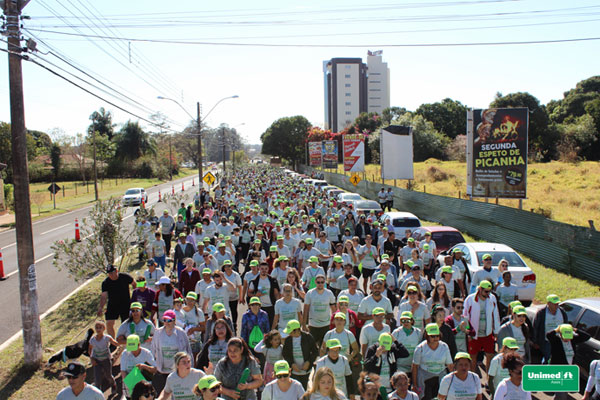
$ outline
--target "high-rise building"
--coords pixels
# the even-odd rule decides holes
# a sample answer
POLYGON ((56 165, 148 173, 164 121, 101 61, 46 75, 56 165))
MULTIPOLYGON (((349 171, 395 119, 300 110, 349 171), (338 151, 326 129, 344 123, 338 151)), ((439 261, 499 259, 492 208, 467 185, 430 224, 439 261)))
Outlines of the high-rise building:
POLYGON ((368 112, 375 112, 382 116, 383 110, 390 107, 390 72, 386 62, 382 62, 382 50, 371 52, 370 50, 367 57, 368 77, 368 112))
POLYGON ((325 118, 325 129, 329 129, 333 132, 340 132, 349 125, 351 125, 361 112, 367 112, 367 67, 360 58, 334 58, 323 63, 324 77, 324 96, 325 118))

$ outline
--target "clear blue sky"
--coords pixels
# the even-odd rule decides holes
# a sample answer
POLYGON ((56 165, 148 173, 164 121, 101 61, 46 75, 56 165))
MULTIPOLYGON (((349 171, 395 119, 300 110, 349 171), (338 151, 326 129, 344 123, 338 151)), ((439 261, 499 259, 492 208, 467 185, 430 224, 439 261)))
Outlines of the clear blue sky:
MULTIPOLYGON (((176 98, 194 116, 196 100, 201 102, 205 113, 221 98, 237 94, 241 97, 221 103, 205 121, 212 126, 246 124, 237 128, 249 143, 258 143, 260 136, 274 120, 283 116, 304 115, 315 125, 323 125, 323 88, 322 61, 334 57, 366 57, 367 50, 383 49, 383 57, 391 69, 391 104, 413 110, 423 102, 434 102, 449 97, 472 107, 486 107, 497 92, 529 91, 543 103, 559 98, 580 80, 599 74, 600 40, 545 44, 445 47, 387 47, 391 45, 451 43, 542 41, 600 37, 600 1, 517 0, 411 1, 254 1, 205 2, 186 0, 177 2, 129 0, 34 0, 23 10, 32 20, 24 20, 24 37, 38 37, 38 48, 45 53, 50 49, 100 80, 101 84, 82 74, 50 54, 38 53, 39 61, 68 77, 63 68, 106 90, 105 84, 131 97, 136 103, 106 94, 94 87, 90 90, 143 117, 148 117, 150 111, 162 111, 171 119, 173 128, 180 129, 190 118, 174 103, 155 99, 159 95, 176 98), (129 60, 128 40, 85 38, 80 34, 123 38, 203 42, 199 45, 131 41, 131 64, 129 60), (308 47, 271 47, 267 44, 300 45, 308 47)), ((24 62, 25 106, 27 128, 48 131, 57 128, 70 135, 86 130, 91 112, 102 106, 113 112, 115 122, 122 123, 133 117, 87 94, 31 63, 24 62)), ((10 121, 7 64, 0 62, 0 121, 10 121)))

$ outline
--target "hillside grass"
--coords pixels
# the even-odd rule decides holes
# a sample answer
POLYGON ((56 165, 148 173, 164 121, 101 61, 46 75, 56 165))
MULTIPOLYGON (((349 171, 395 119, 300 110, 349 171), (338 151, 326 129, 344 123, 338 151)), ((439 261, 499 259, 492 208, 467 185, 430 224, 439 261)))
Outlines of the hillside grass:
MULTIPOLYGON (((549 218, 557 221, 575 225, 589 227, 588 219, 600 224, 600 163, 591 161, 572 163, 554 161, 549 163, 536 163, 528 165, 528 198, 523 201, 523 209, 542 214, 549 218)), ((414 190, 442 196, 468 198, 466 194, 466 163, 454 161, 440 161, 433 158, 424 162, 414 163, 414 179, 410 183, 414 190)), ((366 179, 381 182, 379 165, 366 165, 366 179)), ((518 200, 506 199, 498 199, 500 205, 518 208, 518 200)), ((397 187, 407 188, 408 180, 396 180, 397 187)), ((338 167, 338 173, 344 174, 341 163, 338 167)), ((394 185, 394 180, 386 180, 385 184, 394 185)), ((474 199, 479 202, 485 199, 474 199)), ((490 199, 491 203, 496 199, 490 199)))

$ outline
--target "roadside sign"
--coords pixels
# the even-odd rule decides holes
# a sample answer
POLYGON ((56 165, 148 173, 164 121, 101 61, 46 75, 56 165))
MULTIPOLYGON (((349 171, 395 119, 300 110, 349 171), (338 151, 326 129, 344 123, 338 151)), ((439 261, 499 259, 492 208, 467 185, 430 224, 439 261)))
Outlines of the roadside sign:
POLYGON ((208 172, 204 175, 203 180, 203 181, 209 185, 209 187, 213 185, 213 184, 216 180, 215 176, 210 172, 208 172))
POLYGON ((579 392, 579 367, 576 365, 527 365, 523 367, 522 376, 523 391, 564 392, 579 392))
POLYGON ((350 182, 355 186, 357 186, 359 182, 360 184, 361 179, 359 175, 360 174, 354 173, 350 176, 350 182))
POLYGON ((61 190, 60 186, 55 183, 53 183, 48 187, 48 191, 49 191, 54 194, 58 193, 61 190))

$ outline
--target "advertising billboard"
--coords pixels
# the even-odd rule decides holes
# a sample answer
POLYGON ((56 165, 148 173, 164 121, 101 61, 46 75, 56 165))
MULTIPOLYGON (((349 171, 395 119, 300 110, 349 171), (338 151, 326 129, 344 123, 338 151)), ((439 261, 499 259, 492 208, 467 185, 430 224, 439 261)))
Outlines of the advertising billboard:
POLYGON ((322 155, 323 159, 322 160, 324 168, 337 169, 338 153, 337 140, 328 140, 326 141, 322 141, 322 155))
POLYGON ((322 149, 321 142, 319 141, 317 142, 308 142, 309 164, 309 165, 314 167, 317 166, 321 166, 322 160, 322 149))
POLYGON ((365 145, 364 136, 361 134, 346 134, 343 138, 344 172, 364 172, 365 156, 365 145))

